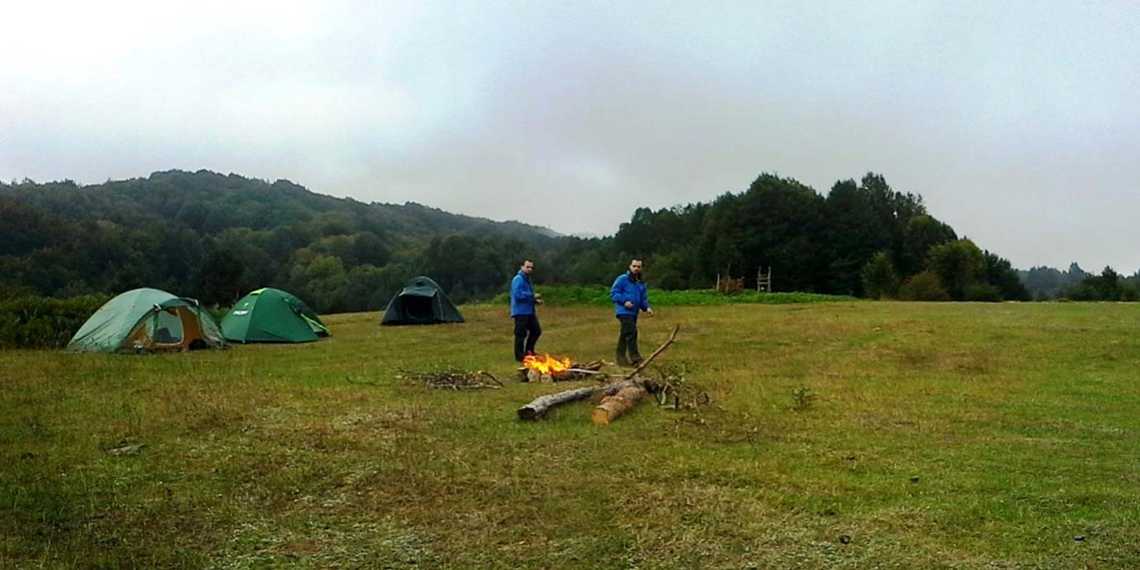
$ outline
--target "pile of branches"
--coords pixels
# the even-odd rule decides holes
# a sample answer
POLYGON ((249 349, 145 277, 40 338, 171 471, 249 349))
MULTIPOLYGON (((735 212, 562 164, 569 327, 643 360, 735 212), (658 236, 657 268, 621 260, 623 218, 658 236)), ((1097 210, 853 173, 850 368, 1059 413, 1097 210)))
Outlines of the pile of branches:
POLYGON ((574 370, 595 371, 600 370, 606 363, 604 360, 595 360, 584 363, 573 363, 570 368, 574 370))
POLYGON ((682 366, 673 366, 667 365, 657 370, 657 378, 653 381, 657 388, 653 394, 659 406, 674 410, 691 410, 711 403, 711 396, 706 392, 688 382, 686 378, 686 369, 682 366))
POLYGON ((464 390, 489 389, 497 389, 503 387, 502 382, 489 372, 483 370, 471 371, 456 369, 444 369, 435 371, 403 371, 400 377, 408 379, 422 384, 429 389, 464 390))

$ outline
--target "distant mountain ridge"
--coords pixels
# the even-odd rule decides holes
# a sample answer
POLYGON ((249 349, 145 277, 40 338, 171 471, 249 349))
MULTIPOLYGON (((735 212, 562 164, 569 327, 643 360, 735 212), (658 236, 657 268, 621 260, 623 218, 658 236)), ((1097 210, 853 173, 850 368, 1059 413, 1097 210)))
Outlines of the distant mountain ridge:
POLYGON ((452 275, 447 284, 461 296, 483 294, 509 279, 518 256, 554 250, 565 238, 550 229, 513 221, 499 221, 453 213, 412 202, 403 204, 371 203, 319 194, 288 180, 268 181, 217 172, 169 170, 138 178, 82 186, 72 182, 0 184, 0 294, 32 294, 62 297, 91 293, 113 293, 141 286, 158 287, 213 303, 227 304, 246 291, 267 285, 290 289, 322 311, 377 309, 414 274, 452 275))
POLYGON ((82 186, 69 181, 34 184, 0 185, 1 196, 11 197, 71 220, 104 219, 115 222, 141 218, 175 221, 196 230, 214 233, 228 228, 245 227, 257 230, 309 220, 320 214, 337 213, 368 221, 384 223, 403 232, 419 233, 489 231, 523 239, 558 238, 560 234, 551 229, 515 221, 499 221, 449 212, 414 202, 399 204, 376 202, 365 203, 350 197, 341 198, 314 192, 301 185, 282 178, 273 182, 231 174, 225 175, 207 170, 194 171, 168 170, 153 173, 149 176, 82 186))

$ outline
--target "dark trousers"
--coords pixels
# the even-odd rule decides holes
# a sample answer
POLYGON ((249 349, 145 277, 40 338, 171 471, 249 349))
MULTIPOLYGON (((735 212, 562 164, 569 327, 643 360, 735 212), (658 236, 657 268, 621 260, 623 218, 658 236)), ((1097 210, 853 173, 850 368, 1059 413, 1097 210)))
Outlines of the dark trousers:
POLYGON ((636 317, 630 317, 620 316, 618 318, 620 322, 620 327, 616 353, 616 360, 619 365, 636 364, 642 360, 637 344, 638 334, 636 317))
POLYGON ((513 317, 514 321, 514 353, 516 361, 521 362, 527 353, 533 353, 538 339, 541 336, 542 332, 537 316, 533 315, 521 315, 513 317))

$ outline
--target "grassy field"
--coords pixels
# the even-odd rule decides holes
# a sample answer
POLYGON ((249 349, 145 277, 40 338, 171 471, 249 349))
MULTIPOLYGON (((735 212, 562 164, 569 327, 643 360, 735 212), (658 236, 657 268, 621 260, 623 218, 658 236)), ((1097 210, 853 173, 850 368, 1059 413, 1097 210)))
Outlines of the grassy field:
MULTIPOLYGON (((49 567, 697 568, 1137 568, 1140 560, 1140 306, 1116 304, 927 304, 845 302, 789 305, 755 304, 665 308, 642 324, 643 351, 648 352, 679 322, 682 335, 665 360, 686 370, 688 382, 712 394, 712 405, 675 412, 647 402, 605 429, 590 424, 588 403, 566 406, 541 423, 519 423, 515 408, 555 386, 510 383, 504 389, 473 392, 430 391, 398 374, 446 365, 512 375, 509 323, 501 307, 468 307, 466 325, 380 329, 377 313, 330 316, 334 338, 310 345, 237 347, 233 350, 157 356, 76 355, 45 351, 0 351, 0 566, 49 567), (108 451, 140 444, 137 454, 114 455, 108 451)), ((610 358, 617 326, 605 308, 545 308, 541 349, 585 359, 610 358)))

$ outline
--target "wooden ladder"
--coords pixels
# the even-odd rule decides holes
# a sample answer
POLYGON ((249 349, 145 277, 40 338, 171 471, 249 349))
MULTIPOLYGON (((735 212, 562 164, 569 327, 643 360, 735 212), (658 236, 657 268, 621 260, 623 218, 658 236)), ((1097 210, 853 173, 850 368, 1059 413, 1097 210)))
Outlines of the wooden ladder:
POLYGON ((772 292, 772 269, 770 265, 766 274, 762 266, 758 268, 757 285, 757 292, 772 292))

